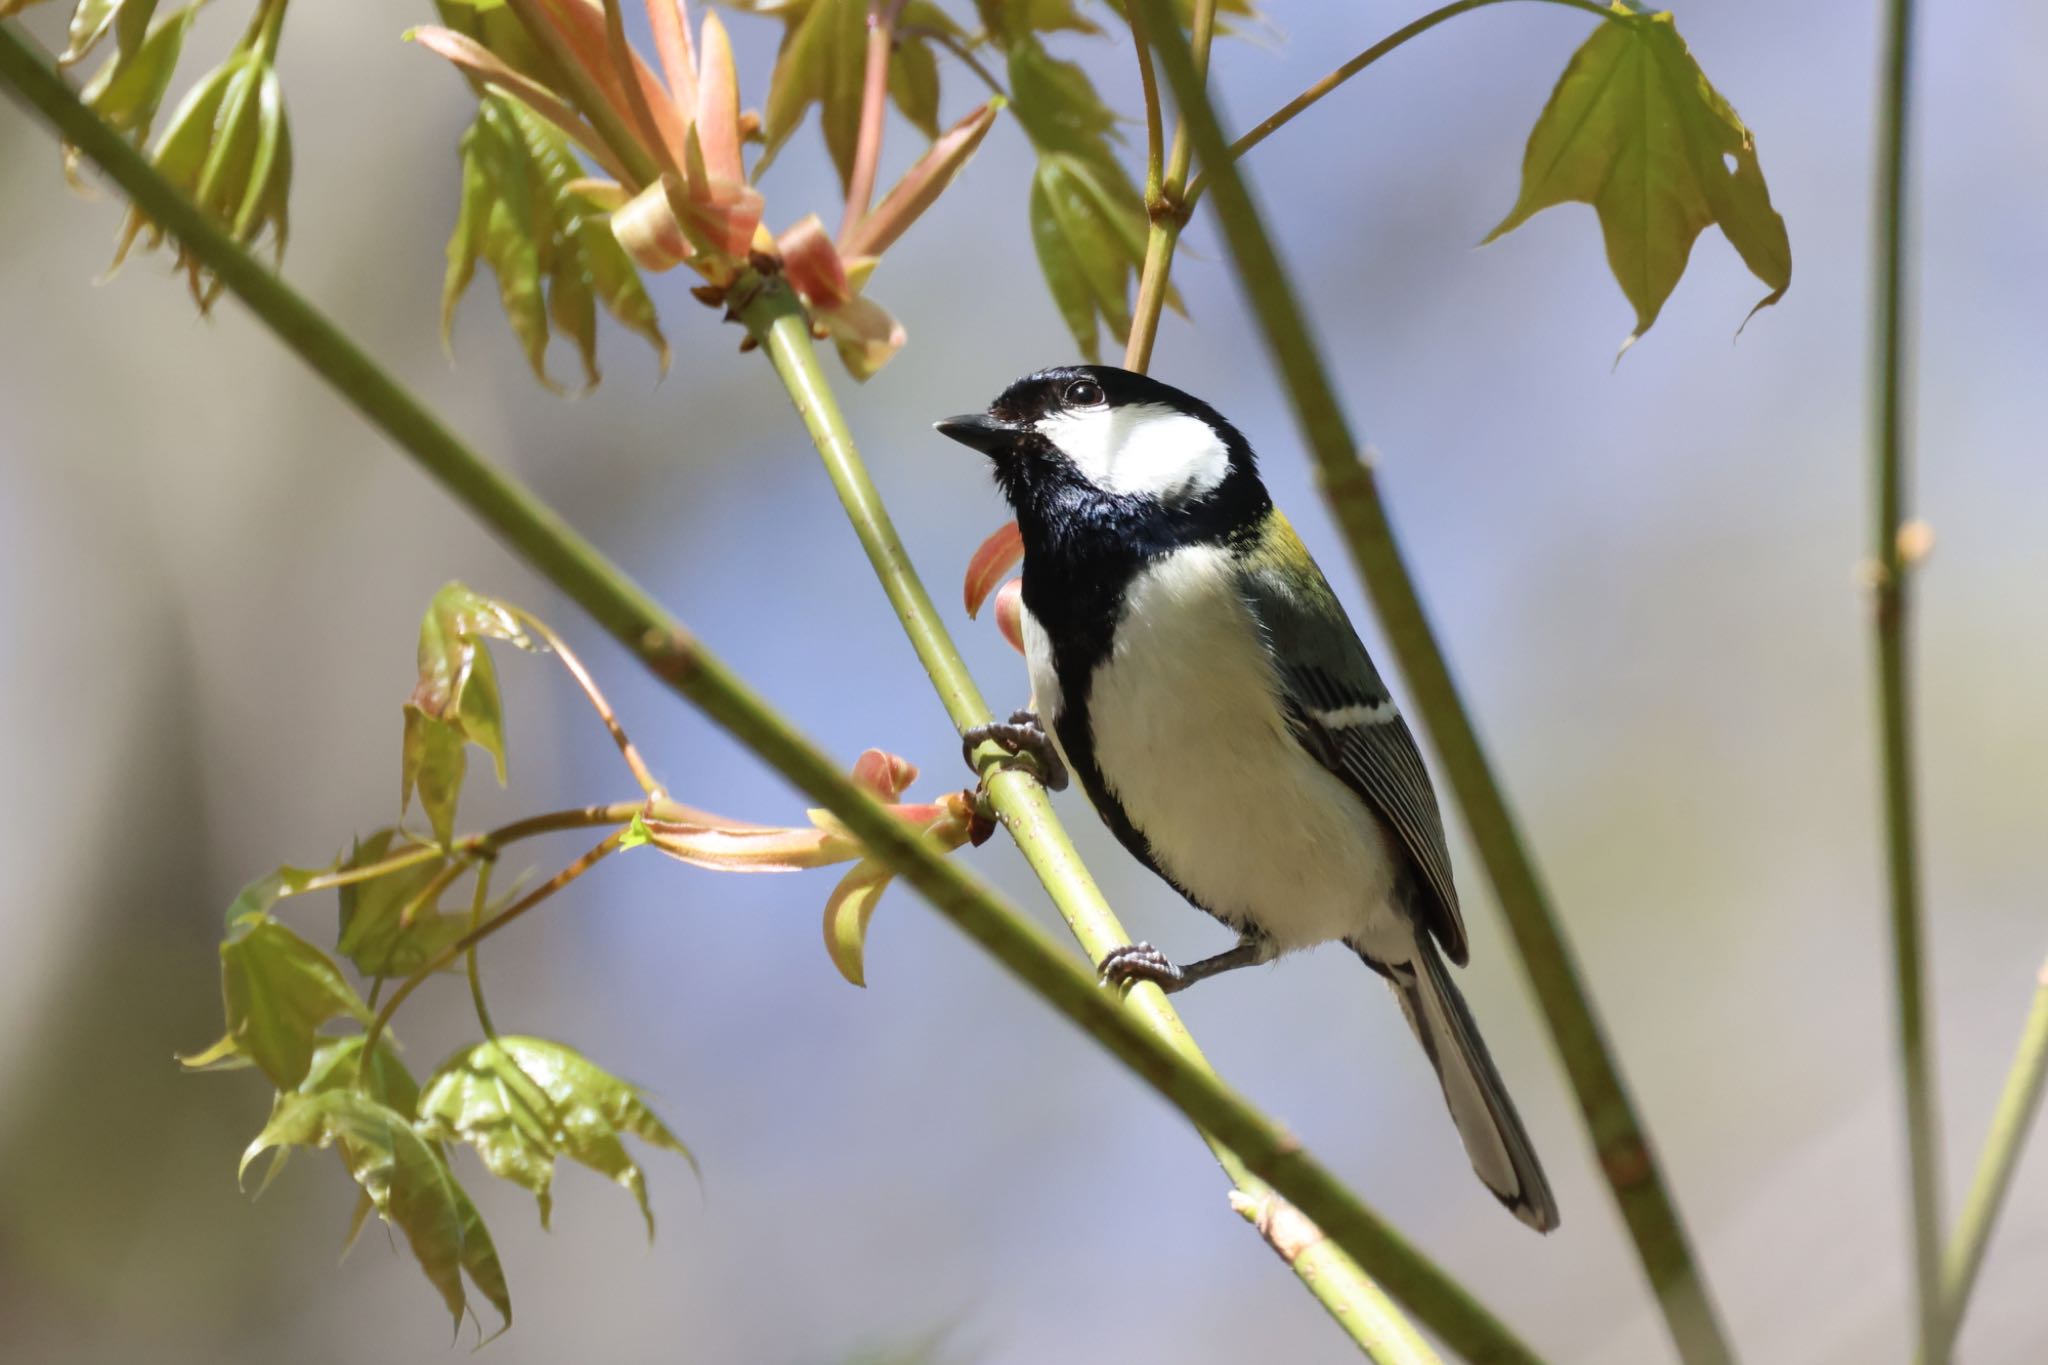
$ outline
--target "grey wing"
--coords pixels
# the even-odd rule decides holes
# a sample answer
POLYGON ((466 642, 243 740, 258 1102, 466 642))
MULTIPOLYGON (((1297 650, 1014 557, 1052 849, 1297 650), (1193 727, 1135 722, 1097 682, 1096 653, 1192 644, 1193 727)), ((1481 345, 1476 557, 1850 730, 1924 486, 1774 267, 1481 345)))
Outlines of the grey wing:
MULTIPOLYGON (((1298 557, 1255 554, 1241 561, 1243 591, 1263 630, 1284 689, 1290 727, 1303 747, 1365 800, 1396 832, 1431 895, 1427 924, 1449 959, 1462 966, 1468 958, 1468 943, 1453 882, 1441 816, 1425 766, 1412 735, 1332 590, 1303 550, 1298 557)), ((1282 526, 1276 532, 1293 540, 1292 529, 1282 526)))

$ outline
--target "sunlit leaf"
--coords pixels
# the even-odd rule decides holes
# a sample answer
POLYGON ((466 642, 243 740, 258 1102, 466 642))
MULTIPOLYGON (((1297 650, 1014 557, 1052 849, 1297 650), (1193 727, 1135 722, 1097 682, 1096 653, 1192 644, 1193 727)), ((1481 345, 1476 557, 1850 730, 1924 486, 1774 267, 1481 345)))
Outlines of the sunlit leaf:
POLYGON ((1623 349, 1650 328, 1685 268, 1694 240, 1706 226, 1717 223, 1750 270, 1772 290, 1755 308, 1775 303, 1790 285, 1791 257, 1785 225, 1771 204, 1753 140, 1733 108, 1708 82, 1666 13, 1642 14, 1616 3, 1613 18, 1602 22, 1573 56, 1528 140, 1518 201, 1485 241, 1493 241, 1545 207, 1577 200, 1595 206, 1612 271, 1636 312, 1636 326, 1623 349))
POLYGON ((313 879, 333 870, 335 865, 322 868, 281 866, 245 886, 230 904, 224 916, 225 925, 232 931, 242 920, 263 917, 281 898, 301 892, 313 879))
POLYGON ((458 1325, 469 1306, 464 1275, 510 1325, 511 1315, 509 1293, 497 1253, 478 1211, 449 1168, 438 1147, 414 1128, 405 1115, 353 1089, 335 1088, 311 1094, 292 1093, 280 1096, 268 1123, 244 1153, 243 1168, 268 1148, 338 1146, 349 1170, 380 1216, 403 1235, 458 1325))
POLYGON ((893 873, 886 865, 862 859, 840 880, 827 900, 824 912, 824 934, 828 954, 837 970, 853 985, 864 986, 864 942, 869 922, 881 895, 893 878, 893 873))
POLYGON ((490 1171, 535 1193, 544 1226, 551 1215, 554 1160, 562 1156, 596 1170, 635 1195, 651 1237, 655 1227, 642 1173, 619 1139, 626 1133, 681 1155, 695 1165, 687 1149, 643 1101, 638 1090, 564 1045, 536 1038, 507 1036, 482 1043, 451 1058, 427 1082, 418 1104, 421 1131, 430 1137, 473 1144, 490 1171))
MULTIPOLYGON (((821 106, 821 128, 843 186, 851 175, 862 109, 869 0, 759 0, 742 6, 783 22, 784 31, 763 113, 764 151, 757 175, 796 131, 813 105, 821 106)), ((935 137, 939 124, 939 72, 928 34, 937 31, 959 38, 964 36, 956 23, 930 0, 915 0, 901 13, 889 71, 891 99, 912 123, 935 137)))
POLYGON ((341 1089, 354 1089, 398 1113, 410 1115, 416 1111, 420 1088, 393 1048, 388 1033, 380 1038, 366 1068, 362 1063, 365 1034, 323 1039, 316 1046, 307 1075, 297 1089, 305 1095, 341 1089))
POLYGON ((282 1091, 296 1087, 307 1075, 316 1044, 316 1031, 329 1020, 346 1015, 368 1022, 367 1008, 328 955, 275 920, 265 917, 242 925, 220 948, 226 1029, 222 1042, 189 1060, 194 1067, 217 1064, 226 1056, 223 1044, 256 1063, 282 1091))
POLYGON ((888 75, 888 87, 891 100, 904 118, 930 138, 936 138, 940 131, 940 84, 937 58, 927 43, 912 42, 899 46, 891 63, 888 75))
MULTIPOLYGON (((445 886, 451 864, 440 855, 368 880, 344 884, 339 890, 339 934, 336 950, 366 976, 406 976, 422 967, 467 933, 467 914, 444 913, 426 899, 439 886, 445 886)), ((342 868, 359 868, 377 863, 408 847, 391 848, 396 832, 383 828, 356 844, 342 868)))
POLYGON ((605 214, 576 188, 585 179, 567 134, 511 96, 493 91, 480 99, 477 116, 461 141, 462 191, 457 223, 448 245, 448 268, 443 291, 444 333, 456 302, 467 288, 478 260, 489 266, 497 280, 501 307, 519 340, 536 377, 553 389, 546 367, 546 346, 555 332, 568 337, 577 347, 589 386, 600 380, 595 354, 596 303, 653 346, 665 371, 670 353, 637 270, 611 232, 605 214))
POLYGON ((476 744, 492 756, 500 784, 506 779, 502 710, 494 666, 483 641, 497 638, 531 650, 533 643, 511 609, 452 581, 439 590, 422 619, 417 652, 418 680, 404 707, 405 723, 402 756, 402 807, 409 804, 416 790, 441 843, 452 841, 456 805, 465 771, 465 744, 476 744))
POLYGON ((1098 357, 1096 318, 1100 318, 1120 341, 1130 331, 1130 292, 1144 258, 1143 209, 1138 203, 1104 185, 1098 169, 1078 155, 1056 152, 1042 156, 1034 178, 1030 206, 1033 241, 1054 300, 1086 358, 1098 357))
POLYGON ((1041 153, 1066 153, 1100 165, 1107 157, 1105 138, 1116 129, 1116 116, 1099 97, 1090 78, 1078 64, 1051 56, 1038 42, 1014 44, 1009 53, 1009 83, 1013 112, 1041 153))
POLYGON ((57 58, 59 67, 68 67, 83 59, 111 31, 116 33, 118 46, 124 55, 132 55, 139 49, 159 0, 79 0, 68 28, 66 50, 57 58))
MULTIPOLYGON (((145 139, 174 73, 186 35, 199 8, 196 2, 178 11, 149 31, 145 27, 155 3, 117 2, 108 15, 109 23, 118 20, 119 40, 115 51, 107 57, 80 93, 83 100, 110 125, 139 142, 145 139)), ((105 31, 102 27, 85 46, 75 49, 81 59, 105 31)))

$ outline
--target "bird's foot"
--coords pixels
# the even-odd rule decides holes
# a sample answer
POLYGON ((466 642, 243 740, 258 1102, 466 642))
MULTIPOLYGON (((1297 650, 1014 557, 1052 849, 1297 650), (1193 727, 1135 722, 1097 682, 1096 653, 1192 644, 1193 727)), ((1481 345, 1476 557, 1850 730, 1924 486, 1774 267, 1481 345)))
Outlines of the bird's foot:
POLYGON ((1159 986, 1163 992, 1171 993, 1190 983, 1187 974, 1160 951, 1147 942, 1119 946, 1106 954, 1098 968, 1100 980, 1107 986, 1119 990, 1141 981, 1148 981, 1159 986))
POLYGON ((1034 712, 1027 709, 1014 712, 1008 722, 996 722, 972 728, 963 734, 962 751, 969 768, 975 768, 974 752, 982 743, 993 741, 1005 751, 1006 757, 997 766, 1017 766, 1021 759, 1048 790, 1061 791, 1068 785, 1068 772, 1049 736, 1034 712))

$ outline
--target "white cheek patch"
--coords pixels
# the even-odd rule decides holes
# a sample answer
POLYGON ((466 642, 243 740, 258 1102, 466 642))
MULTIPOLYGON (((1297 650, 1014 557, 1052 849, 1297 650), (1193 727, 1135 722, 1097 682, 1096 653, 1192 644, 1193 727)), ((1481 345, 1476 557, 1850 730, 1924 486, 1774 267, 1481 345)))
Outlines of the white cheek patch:
POLYGON ((1229 470, 1229 452, 1212 428, 1201 419, 1159 404, 1134 404, 1121 407, 1059 412, 1038 421, 1036 429, 1053 442, 1091 483, 1110 493, 1154 496, 1165 501, 1184 500, 1208 492, 1222 482, 1229 470))

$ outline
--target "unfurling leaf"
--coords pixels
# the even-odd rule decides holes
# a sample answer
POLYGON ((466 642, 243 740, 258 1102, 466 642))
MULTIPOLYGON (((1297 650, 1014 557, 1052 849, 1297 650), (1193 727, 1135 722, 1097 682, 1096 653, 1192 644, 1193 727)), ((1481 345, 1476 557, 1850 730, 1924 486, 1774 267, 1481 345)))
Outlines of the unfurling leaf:
POLYGON ((998 97, 988 102, 941 135, 874 210, 862 217, 839 245, 845 258, 880 257, 936 200, 973 155, 988 132, 1005 101, 998 97))
MULTIPOLYGON (((404 977, 418 970, 464 936, 468 928, 466 916, 439 911, 437 894, 453 880, 450 861, 437 851, 434 856, 365 881, 347 883, 339 888, 339 934, 336 950, 366 976, 404 977)), ((343 869, 366 867, 410 850, 410 845, 391 848, 397 831, 383 828, 355 845, 343 869)))
POLYGON ((880 306, 860 295, 844 260, 814 213, 782 233, 775 243, 782 257, 785 277, 807 304, 812 318, 833 341, 843 363, 856 380, 870 379, 905 342, 904 328, 880 306))
POLYGON ((1145 257, 1145 217, 1141 201, 1125 180, 1112 187, 1101 180, 1100 168, 1069 152, 1051 152, 1042 156, 1031 189, 1030 210, 1033 241, 1053 298, 1082 352, 1090 362, 1099 359, 1098 315, 1118 340, 1126 339, 1131 325, 1130 290, 1145 257))
POLYGON ((1513 209, 1485 240, 1491 242, 1546 207, 1571 201, 1591 203, 1599 216, 1611 270, 1636 312, 1636 326, 1623 349, 1649 329, 1684 270, 1695 238, 1708 224, 1718 224, 1750 270, 1772 289, 1753 311, 1778 301, 1790 284, 1791 258, 1785 225, 1772 206, 1752 138, 1734 110, 1707 80, 1666 13, 1642 14, 1618 4, 1569 62, 1530 136, 1525 153, 1521 192, 1513 209))
POLYGON ((539 380, 553 388, 545 367, 550 335, 561 334, 575 343, 589 387, 597 384, 595 302, 654 347, 664 371, 670 354, 645 288, 602 212, 577 190, 584 175, 573 153, 569 135, 508 94, 493 90, 481 97, 476 118, 461 140, 462 188, 457 224, 449 240, 443 296, 444 337, 455 305, 482 260, 497 277, 501 306, 539 380))
MULTIPOLYGON (((756 0, 740 6, 782 21, 784 30, 763 113, 764 152, 756 176, 795 132, 813 104, 821 106, 821 127, 843 187, 851 176, 862 110, 869 0, 756 0)), ((929 135, 937 136, 939 99, 938 66, 928 35, 936 31, 958 39, 966 37, 957 24, 930 0, 913 0, 899 16, 889 71, 890 95, 906 118, 929 135)))
POLYGON ((328 955, 266 915, 244 925, 220 946, 226 1032, 221 1042, 187 1062, 195 1068, 220 1064, 230 1053, 245 1057, 261 1068, 281 1090, 292 1090, 306 1077, 314 1052, 318 1027, 330 1020, 347 1014, 367 1023, 369 1015, 363 1002, 328 955))
POLYGON ((60 60, 64 64, 84 58, 111 25, 117 36, 116 48, 81 92, 81 98, 112 126, 138 142, 145 141, 181 56, 183 42, 198 9, 197 4, 186 6, 150 30, 148 24, 157 0, 114 0, 102 6, 105 21, 81 35, 80 20, 86 17, 87 6, 82 3, 72 24, 72 46, 60 60))
POLYGON ((877 748, 869 748, 859 756, 850 775, 854 782, 866 788, 884 802, 896 802, 915 781, 920 770, 906 759, 877 748))
POLYGON ((844 978, 854 986, 864 986, 864 941, 870 919, 881 895, 893 878, 893 873, 886 865, 863 859, 851 869, 835 887, 827 901, 824 912, 824 934, 829 957, 844 978))
MULTIPOLYGON (((156 169, 243 245, 252 245, 269 232, 280 260, 288 237, 288 200, 292 166, 292 143, 281 88, 266 45, 241 48, 189 90, 150 156, 156 169)), ((104 89, 86 93, 140 136, 151 120, 193 11, 189 9, 159 25, 124 72, 125 53, 113 59, 104 89)), ((191 290, 202 311, 209 308, 220 287, 180 243, 175 264, 187 274, 191 290)), ((164 234, 137 209, 129 209, 113 262, 118 266, 137 238, 147 232, 147 246, 158 246, 164 234)))
POLYGON ((969 619, 975 618, 990 592, 994 590, 1008 572, 1024 557, 1024 544, 1020 529, 1016 521, 1009 521, 989 536, 974 553, 967 568, 963 586, 964 603, 969 619))
POLYGON ((439 1148, 414 1128, 405 1114, 353 1089, 338 1088, 312 1093, 281 1094, 268 1122, 243 1155, 244 1168, 267 1148, 337 1146, 351 1173, 380 1216, 402 1233, 458 1325, 468 1305, 463 1276, 493 1305, 507 1327, 511 1319, 509 1292, 497 1253, 478 1211, 454 1176, 439 1148))
POLYGON ((416 789, 438 839, 445 845, 452 840, 456 806, 466 766, 465 744, 473 742, 492 756, 501 785, 506 779, 502 710, 493 664, 483 641, 496 638, 529 650, 536 647, 509 607, 480 595, 460 583, 451 582, 438 591, 422 621, 417 652, 418 680, 404 707, 405 725, 402 759, 402 807, 409 804, 416 789))
POLYGON ((626 1133, 681 1155, 696 1168, 688 1149, 644 1103, 637 1089, 563 1045, 541 1039, 509 1036, 480 1044, 452 1057, 428 1081, 417 1104, 421 1131, 430 1138, 471 1143, 492 1173, 535 1193, 543 1226, 549 1221, 555 1158, 566 1157, 601 1173, 635 1195, 651 1237, 655 1226, 642 1173, 619 1139, 626 1133))

